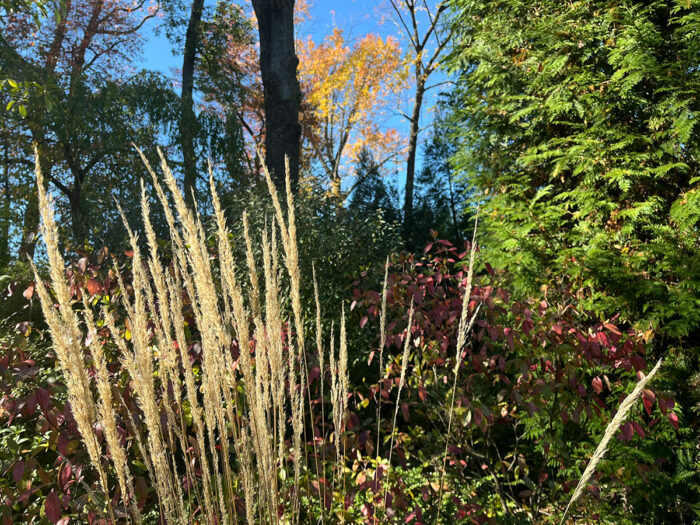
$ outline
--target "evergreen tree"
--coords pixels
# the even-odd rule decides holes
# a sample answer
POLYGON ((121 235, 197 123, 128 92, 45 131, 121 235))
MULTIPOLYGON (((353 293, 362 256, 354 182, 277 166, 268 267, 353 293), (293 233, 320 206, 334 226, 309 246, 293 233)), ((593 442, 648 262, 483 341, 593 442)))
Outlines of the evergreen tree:
POLYGON ((454 0, 453 9, 456 38, 449 65, 459 76, 454 115, 462 144, 455 160, 460 172, 480 192, 478 197, 485 205, 487 258, 510 271, 524 293, 564 281, 571 282, 598 312, 618 312, 645 331, 652 328, 668 341, 692 342, 700 326, 700 132, 697 123, 700 112, 700 0, 579 0, 567 2, 556 0, 454 0))
POLYGON ((398 200, 395 188, 385 182, 381 170, 372 153, 368 148, 363 148, 358 156, 356 167, 356 181, 348 207, 351 212, 357 216, 364 217, 381 213, 387 223, 400 222, 400 215, 396 206, 398 200))
POLYGON ((413 238, 419 247, 432 238, 431 229, 441 238, 447 239, 460 246, 465 239, 465 232, 468 228, 465 201, 466 187, 463 182, 455 180, 454 171, 451 160, 458 150, 451 124, 446 118, 446 110, 449 106, 449 101, 443 101, 436 112, 430 136, 424 147, 423 166, 416 180, 417 186, 413 238))

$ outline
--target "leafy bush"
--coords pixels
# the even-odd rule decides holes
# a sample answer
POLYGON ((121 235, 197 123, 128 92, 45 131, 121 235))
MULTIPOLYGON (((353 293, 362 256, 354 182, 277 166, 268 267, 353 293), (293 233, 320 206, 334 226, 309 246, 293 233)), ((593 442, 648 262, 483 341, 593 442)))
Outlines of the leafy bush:
MULTIPOLYGON (((471 313, 480 305, 474 331, 460 368, 456 392, 455 423, 449 436, 449 493, 465 485, 471 488, 467 502, 479 505, 483 516, 500 515, 508 520, 556 521, 613 414, 638 374, 647 369, 645 338, 615 316, 602 320, 577 306, 577 296, 567 289, 551 290, 543 300, 516 301, 502 285, 503 275, 486 264, 487 271, 477 279, 470 303, 471 313)), ((429 244, 424 257, 405 256, 393 259, 389 274, 387 351, 390 355, 387 375, 377 383, 375 374, 370 377, 372 399, 383 398, 385 424, 390 421, 391 399, 400 375, 400 363, 396 352, 403 343, 402 321, 412 300, 416 309, 407 392, 403 394, 398 439, 408 466, 422 466, 431 482, 437 482, 448 424, 455 355, 456 332, 461 310, 461 294, 466 279, 465 254, 444 240, 429 244)), ((644 390, 643 399, 618 434, 618 439, 599 467, 584 502, 576 508, 577 520, 604 519, 619 523, 653 523, 672 520, 691 520, 697 511, 697 496, 689 479, 697 481, 699 458, 693 440, 697 437, 685 416, 691 407, 677 405, 673 388, 644 390)), ((380 297, 377 291, 364 290, 360 281, 355 290, 355 310, 361 312, 360 325, 370 327, 380 312, 380 297)), ((424 516, 434 516, 436 494, 428 485, 430 504, 419 506, 424 516)), ((367 363, 376 369, 377 349, 366 348, 367 363)), ((359 418, 371 418, 376 407, 364 409, 359 418)))

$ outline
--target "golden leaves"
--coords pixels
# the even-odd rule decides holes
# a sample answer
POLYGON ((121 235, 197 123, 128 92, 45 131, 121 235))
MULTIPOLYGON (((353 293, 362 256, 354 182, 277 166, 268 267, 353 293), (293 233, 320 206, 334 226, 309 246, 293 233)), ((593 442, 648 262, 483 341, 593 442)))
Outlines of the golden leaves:
POLYGON ((310 38, 299 43, 298 53, 300 61, 299 74, 308 107, 319 124, 312 132, 316 134, 311 140, 316 146, 316 152, 324 157, 324 163, 332 178, 337 178, 340 163, 355 157, 363 147, 371 145, 379 157, 394 154, 401 145, 402 140, 395 129, 381 129, 377 122, 392 101, 405 87, 406 71, 403 66, 402 51, 397 40, 391 37, 384 39, 375 34, 368 34, 353 43, 347 41, 342 30, 337 28, 318 45, 310 38))

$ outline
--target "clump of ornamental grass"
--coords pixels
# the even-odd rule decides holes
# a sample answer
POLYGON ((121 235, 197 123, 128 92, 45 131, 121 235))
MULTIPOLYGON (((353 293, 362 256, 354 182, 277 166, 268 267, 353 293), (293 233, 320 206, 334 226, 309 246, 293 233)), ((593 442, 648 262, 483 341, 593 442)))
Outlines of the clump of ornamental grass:
MULTIPOLYGON (((172 245, 172 264, 165 264, 151 220, 151 209, 143 181, 141 199, 144 244, 122 214, 132 250, 132 274, 128 286, 117 268, 121 307, 108 306, 95 313, 88 291, 82 289, 82 303, 76 306, 65 276, 65 263, 60 253, 53 197, 46 192, 37 154, 36 164, 42 232, 48 258, 50 283, 54 297, 44 285, 36 288, 66 385, 69 399, 91 464, 97 474, 97 487, 106 497, 102 515, 114 524, 116 515, 140 525, 142 521, 126 448, 117 428, 124 424, 134 433, 134 443, 146 467, 162 519, 169 524, 300 523, 303 473, 314 467, 317 480, 325 476, 325 463, 316 449, 317 436, 312 436, 314 464, 309 465, 305 420, 315 421, 308 379, 294 200, 288 177, 282 203, 268 171, 264 170, 275 217, 259 232, 251 231, 246 213, 242 217, 245 258, 235 259, 224 212, 209 171, 217 258, 211 258, 202 221, 197 211, 189 208, 161 152, 159 177, 142 152, 138 150, 149 172, 158 202, 162 205, 172 245), (189 355, 184 305, 187 299, 201 342, 201 365, 195 374, 189 355), (138 408, 129 408, 120 394, 124 379, 110 374, 105 353, 106 345, 114 347, 138 408), (253 255, 256 242, 263 248, 261 262, 253 255), (117 483, 118 498, 111 497, 110 481, 117 483), (101 428, 105 439, 100 443, 94 429, 101 428), (244 516, 235 502, 243 501, 244 516), (237 346, 239 357, 235 360, 232 349, 237 346), (285 273, 289 288, 281 285, 285 273)), ((328 437, 335 449, 331 490, 345 491, 345 426, 348 415, 349 383, 345 311, 342 307, 337 348, 334 324, 330 324, 329 368, 332 432, 321 429, 321 442, 328 437)), ((387 463, 380 469, 390 469, 401 396, 406 380, 415 311, 410 305, 387 463)), ((473 241, 457 347, 455 385, 467 337, 479 309, 467 318, 476 246, 473 241)), ((315 343, 320 370, 321 420, 325 426, 324 384, 327 376, 318 287, 314 269, 315 343)), ((386 262, 380 319, 380 381, 387 379, 383 354, 386 341, 388 269, 386 262)), ((322 524, 327 501, 326 484, 319 483, 317 494, 322 524)), ((386 512, 388 482, 384 483, 383 501, 386 512)), ((378 420, 377 443, 381 443, 381 424, 378 420)), ((306 497, 312 498, 307 476, 306 497)), ((454 398, 448 415, 452 421, 454 398)), ((444 457, 440 483, 443 487, 444 457)))
MULTIPOLYGON (((173 264, 164 265, 150 216, 150 209, 143 182, 141 199, 146 251, 123 215, 132 250, 132 277, 128 287, 117 269, 123 314, 113 307, 94 312, 84 289, 82 308, 75 306, 64 272, 66 266, 60 253, 53 197, 46 193, 38 158, 36 164, 43 237, 48 257, 50 282, 55 298, 43 285, 37 288, 75 418, 107 507, 99 510, 114 524, 116 512, 111 503, 110 478, 113 471, 120 493, 121 511, 129 522, 142 523, 127 454, 117 429, 123 423, 135 430, 136 445, 148 471, 162 517, 167 523, 186 525, 194 522, 207 524, 246 523, 299 523, 301 474, 307 463, 303 444, 306 416, 313 418, 311 398, 305 406, 307 371, 301 295, 301 282, 293 195, 287 179, 285 205, 280 202, 268 171, 264 171, 276 216, 256 238, 243 216, 246 257, 242 263, 234 257, 224 214, 210 173, 218 258, 210 257, 200 216, 188 207, 161 153, 162 180, 139 150, 151 177, 157 198, 163 208, 173 248, 173 264), (138 414, 130 414, 116 388, 119 380, 109 373, 103 345, 114 345, 138 406, 138 414), (201 341, 201 373, 194 374, 188 352, 183 297, 187 297, 201 341), (186 404, 195 436, 194 447, 188 436, 182 406, 186 404), (252 252, 255 241, 262 245, 262 265, 258 265, 252 252), (281 296, 283 272, 289 279, 289 297, 281 296), (244 501, 245 517, 239 515, 236 499, 244 501), (98 440, 94 428, 103 428, 104 444, 98 440), (239 358, 235 361, 231 349, 238 344, 239 358), (239 263, 248 279, 240 279, 239 263), (282 305, 291 304, 291 313, 282 305), (143 431, 134 422, 143 422, 143 431)), ((331 352, 332 408, 339 462, 343 461, 339 443, 347 411, 348 390, 345 321, 340 319, 340 355, 331 352)), ((320 364, 324 363, 320 307, 317 300, 316 343, 320 364)), ((320 477, 318 457, 315 453, 316 476, 320 477)))

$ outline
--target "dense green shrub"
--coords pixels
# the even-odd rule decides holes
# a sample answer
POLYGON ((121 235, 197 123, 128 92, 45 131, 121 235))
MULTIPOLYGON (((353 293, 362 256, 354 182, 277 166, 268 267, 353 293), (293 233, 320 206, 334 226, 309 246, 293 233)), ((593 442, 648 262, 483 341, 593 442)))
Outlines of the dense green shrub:
POLYGON ((598 312, 616 311, 643 330, 651 329, 671 338, 660 345, 662 353, 679 344, 696 347, 700 325, 700 235, 699 222, 700 133, 698 127, 700 80, 700 2, 696 0, 579 0, 568 2, 553 0, 457 0, 453 1, 456 36, 449 65, 458 77, 453 107, 460 147, 455 159, 461 174, 479 191, 477 198, 484 206, 487 260, 509 271, 519 291, 532 295, 541 287, 566 282, 575 290, 587 290, 586 305, 598 312))

